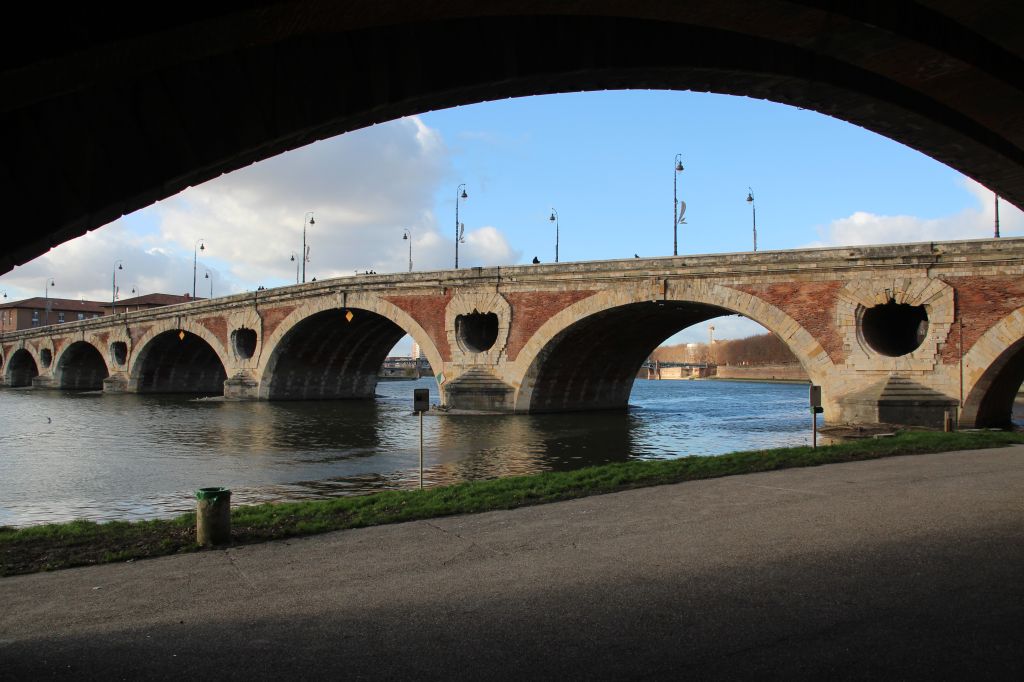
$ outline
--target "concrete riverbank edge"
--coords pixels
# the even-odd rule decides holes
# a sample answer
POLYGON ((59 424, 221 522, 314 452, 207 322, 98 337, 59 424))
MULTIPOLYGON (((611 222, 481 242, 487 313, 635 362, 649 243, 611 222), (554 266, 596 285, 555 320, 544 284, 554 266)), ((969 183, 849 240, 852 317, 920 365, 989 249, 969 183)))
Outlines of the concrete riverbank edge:
MULTIPOLYGON (((670 460, 621 462, 576 470, 471 482, 420 491, 387 491, 365 496, 301 502, 239 506, 231 510, 232 541, 235 546, 348 529, 535 505, 629 489, 783 469, 873 459, 884 457, 994 447, 1024 443, 1024 432, 978 431, 951 433, 908 431, 886 439, 867 439, 817 448, 800 447, 681 458, 670 460)), ((80 521, 23 528, 0 528, 0 575, 4 576, 155 557, 197 551, 194 513, 170 519, 99 523, 80 521)))
POLYGON ((1024 472, 1024 446, 889 458, 693 481, 510 510, 433 519, 171 557, 0 579, 0 679, 162 679, 198 676, 231 679, 759 679, 1020 679, 1024 668, 1024 586, 1021 582, 1024 472))

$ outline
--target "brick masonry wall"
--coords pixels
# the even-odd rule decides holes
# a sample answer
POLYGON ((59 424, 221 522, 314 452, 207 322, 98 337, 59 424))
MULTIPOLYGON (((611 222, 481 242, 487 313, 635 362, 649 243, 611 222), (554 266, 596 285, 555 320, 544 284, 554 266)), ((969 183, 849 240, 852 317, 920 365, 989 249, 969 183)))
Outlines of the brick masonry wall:
POLYGON ((276 329, 284 319, 294 311, 299 306, 293 305, 284 305, 266 309, 261 311, 261 315, 263 322, 262 337, 266 339, 271 337, 276 329))
POLYGON ((512 322, 507 345, 507 356, 510 361, 515 361, 520 351, 538 329, 553 316, 577 302, 593 295, 594 291, 575 291, 571 292, 532 292, 510 293, 504 295, 512 307, 512 322))
MULTIPOLYGON (((994 325, 1018 308, 1024 306, 1024 279, 1013 276, 965 276, 963 277, 944 277, 943 280, 956 289, 958 314, 964 318, 963 333, 963 352, 967 354, 980 337, 994 325)), ((943 364, 956 364, 959 360, 959 330, 955 324, 949 339, 942 349, 941 357, 943 364)))
POLYGON ((228 340, 227 323, 223 316, 216 316, 212 317, 201 318, 196 321, 210 331, 221 343, 222 347, 228 348, 228 340))
POLYGON ((789 282, 772 284, 736 285, 734 288, 758 297, 783 311, 798 323, 818 341, 833 363, 838 365, 845 362, 846 354, 843 349, 843 339, 835 324, 835 312, 838 291, 846 284, 837 280, 824 282, 789 282))
POLYGON ((448 342, 445 324, 445 315, 447 307, 452 298, 451 290, 447 290, 441 295, 415 295, 382 297, 387 301, 409 314, 432 338, 444 362, 450 362, 452 358, 451 349, 448 342))

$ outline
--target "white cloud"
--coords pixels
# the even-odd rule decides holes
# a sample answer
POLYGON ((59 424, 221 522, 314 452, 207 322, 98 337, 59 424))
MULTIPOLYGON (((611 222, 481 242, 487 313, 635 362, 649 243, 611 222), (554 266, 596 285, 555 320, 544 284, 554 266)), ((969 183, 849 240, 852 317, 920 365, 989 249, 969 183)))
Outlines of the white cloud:
MULTIPOLYGON (((191 293, 193 251, 199 238, 207 247, 199 254, 196 291, 199 296, 209 295, 209 270, 218 295, 294 282, 302 248, 303 219, 307 211, 313 211, 315 223, 306 227, 310 252, 306 279, 351 275, 362 271, 401 272, 408 269, 408 242, 402 239, 403 229, 411 229, 415 270, 444 269, 454 265, 454 228, 438 225, 432 210, 439 185, 449 179, 451 153, 439 133, 414 116, 340 136, 257 163, 188 190, 61 246, 0 279, 0 288, 12 299, 43 295, 43 278, 52 275, 58 283, 50 295, 109 300, 113 262, 121 258, 125 269, 117 274, 122 297, 127 297, 133 285, 143 292, 191 293)), ((514 263, 519 257, 496 227, 467 228, 466 243, 460 246, 460 266, 514 263)))
MULTIPOLYGON (((858 245, 989 238, 993 236, 995 205, 992 192, 973 180, 964 178, 965 186, 977 201, 977 205, 953 215, 930 219, 904 215, 888 216, 859 211, 847 217, 833 221, 828 227, 819 230, 821 240, 808 246, 858 245)), ((1024 213, 1006 201, 1000 201, 1000 232, 1002 236, 1019 236, 1024 234, 1024 213)))

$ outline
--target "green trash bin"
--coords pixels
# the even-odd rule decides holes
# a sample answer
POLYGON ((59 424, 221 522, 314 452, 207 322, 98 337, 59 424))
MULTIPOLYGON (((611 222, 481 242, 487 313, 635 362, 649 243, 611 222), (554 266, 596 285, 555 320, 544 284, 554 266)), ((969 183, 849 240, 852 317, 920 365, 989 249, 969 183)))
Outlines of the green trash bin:
POLYGON ((221 487, 200 488, 196 493, 197 502, 196 527, 197 543, 201 546, 221 545, 230 543, 231 537, 230 506, 231 490, 221 487))

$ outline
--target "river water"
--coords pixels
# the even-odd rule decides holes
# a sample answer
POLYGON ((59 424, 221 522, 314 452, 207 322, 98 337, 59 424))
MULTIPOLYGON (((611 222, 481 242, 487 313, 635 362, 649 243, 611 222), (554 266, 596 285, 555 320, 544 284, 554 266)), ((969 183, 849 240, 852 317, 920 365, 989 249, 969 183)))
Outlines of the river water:
MULTIPOLYGON (((198 487, 221 486, 231 488, 233 503, 323 498, 418 486, 418 420, 411 412, 413 388, 427 387, 436 403, 436 382, 427 379, 379 383, 376 401, 278 402, 236 402, 175 396, 81 393, 25 389, 0 389, 0 525, 21 526, 80 518, 99 520, 169 517, 194 508, 194 492, 198 487)), ((424 418, 425 476, 427 485, 574 468, 614 461, 669 458, 810 443, 807 385, 708 381, 636 381, 628 411, 545 415, 431 415, 424 418)))

